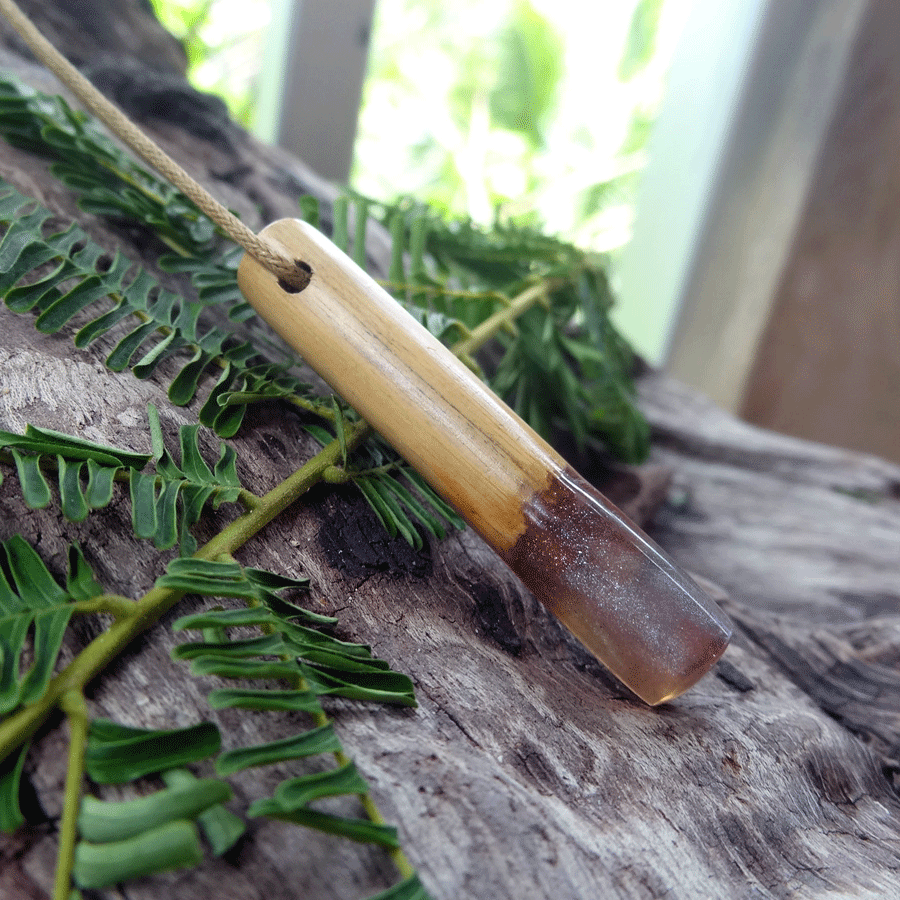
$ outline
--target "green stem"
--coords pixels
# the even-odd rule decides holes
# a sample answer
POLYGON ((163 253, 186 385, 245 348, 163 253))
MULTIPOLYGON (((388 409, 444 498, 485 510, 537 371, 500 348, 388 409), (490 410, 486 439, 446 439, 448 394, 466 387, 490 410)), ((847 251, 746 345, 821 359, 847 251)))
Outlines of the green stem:
POLYGON ((525 312, 537 303, 545 301, 552 290, 559 286, 555 280, 538 282, 513 298, 509 305, 496 312, 473 329, 468 337, 458 342, 451 348, 453 353, 463 360, 467 359, 504 328, 510 325, 525 312))
MULTIPOLYGON (((117 620, 77 655, 50 683, 43 697, 0 723, 0 761, 19 747, 37 731, 56 707, 62 707, 68 715, 72 732, 55 896, 54 900, 67 900, 71 878, 88 724, 88 717, 83 695, 84 687, 119 655, 129 643, 152 626, 182 598, 183 592, 154 587, 137 602, 111 594, 76 604, 77 612, 110 612, 117 620)), ((249 540, 339 464, 372 433, 367 422, 360 420, 346 425, 341 439, 335 439, 287 479, 261 498, 244 490, 240 498, 247 512, 228 525, 194 554, 195 558, 212 559, 232 553, 249 540)), ((553 287, 552 282, 542 282, 521 293, 509 305, 486 320, 465 339, 452 348, 454 353, 464 360, 533 305, 544 300, 553 287)), ((370 795, 365 793, 359 798, 372 823, 383 824, 384 819, 370 795)), ((390 853, 401 876, 408 877, 415 872, 401 848, 390 853)), ((340 765, 348 762, 346 755, 341 752, 335 755, 340 765)))
MULTIPOLYGON (((388 851, 390 857, 394 863, 401 877, 405 879, 415 874, 415 869, 402 849, 398 847, 388 851)), ((385 825, 386 821, 369 792, 357 795, 367 816, 372 823, 378 825, 385 825)), ((316 727, 321 727, 331 723, 328 717, 323 711, 311 714, 316 727)), ((336 750, 333 755, 338 766, 343 766, 348 764, 352 761, 343 750, 336 750)), ((300 690, 305 690, 307 686, 305 681, 302 677, 297 679, 296 687, 300 690)))
MULTIPOLYGON (((99 636, 51 681, 43 697, 0 723, 0 760, 4 759, 39 729, 67 691, 81 692, 87 683, 103 670, 137 636, 151 627, 180 600, 183 594, 169 589, 153 588, 131 608, 118 607, 122 614, 109 629, 99 636)), ((241 495, 249 510, 230 524, 194 554, 196 558, 213 559, 238 549, 321 479, 326 471, 339 465, 346 454, 360 445, 371 433, 371 427, 361 419, 346 426, 343 442, 335 439, 297 471, 263 497, 241 495)), ((545 299, 555 284, 551 280, 530 287, 512 300, 509 306, 484 321, 469 337, 452 348, 456 355, 462 357, 474 352, 529 308, 545 299)))
MULTIPOLYGON (((400 846, 387 851, 403 880, 415 874, 415 869, 400 846)), ((362 805, 368 817, 373 824, 380 825, 387 824, 371 795, 367 793, 359 796, 362 805)), ((350 760, 341 751, 336 757, 341 766, 350 760)))
MULTIPOLYGON (((43 697, 38 701, 19 710, 0 724, 0 760, 5 758, 38 730, 68 691, 81 692, 87 684, 121 653, 132 640, 152 626, 180 600, 184 593, 164 588, 155 587, 125 611, 122 616, 78 654, 50 683, 43 697)), ((341 441, 334 440, 287 479, 257 501, 256 506, 227 526, 194 554, 195 558, 211 560, 238 549, 321 479, 323 473, 342 458, 341 441)), ((354 450, 371 432, 366 423, 360 421, 348 426, 345 437, 348 448, 354 450)))
POLYGON ((71 603, 75 613, 83 615, 105 613, 113 615, 117 620, 131 615, 136 606, 136 601, 123 596, 110 594, 104 594, 88 600, 71 603))
POLYGON ((331 406, 319 400, 311 400, 298 395, 285 398, 286 402, 290 403, 298 408, 315 415, 333 424, 335 420, 334 411, 331 406))
POLYGON ((59 835, 59 846, 53 900, 68 900, 71 892, 71 876, 73 867, 81 798, 82 781, 85 764, 85 756, 88 737, 89 721, 87 705, 81 692, 73 690, 62 695, 59 704, 68 717, 70 733, 68 764, 65 786, 63 810, 59 835))
MULTIPOLYGON (((137 636, 151 627, 180 600, 183 594, 169 589, 153 588, 130 609, 121 609, 123 615, 82 651, 50 683, 43 697, 0 723, 0 761, 34 734, 46 720, 67 691, 82 691, 85 685, 104 669, 137 636)), ((367 422, 359 420, 345 427, 344 441, 334 440, 282 483, 260 498, 250 495, 241 497, 249 507, 248 511, 230 524, 194 554, 196 558, 213 559, 238 549, 321 479, 326 471, 339 465, 345 455, 360 445, 372 432, 367 422)), ((509 306, 490 317, 465 340, 452 348, 455 354, 462 357, 474 352, 527 309, 546 298, 554 282, 541 282, 518 295, 509 306)))
POLYGON ((255 494, 247 490, 242 488, 238 497, 238 501, 245 509, 250 510, 256 509, 259 505, 261 501, 261 498, 255 494))

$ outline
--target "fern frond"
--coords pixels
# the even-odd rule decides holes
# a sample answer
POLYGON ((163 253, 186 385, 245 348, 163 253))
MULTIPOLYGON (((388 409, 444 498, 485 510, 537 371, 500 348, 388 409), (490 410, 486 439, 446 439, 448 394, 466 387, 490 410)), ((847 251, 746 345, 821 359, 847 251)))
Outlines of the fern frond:
POLYGON ((417 874, 412 874, 391 888, 369 898, 369 900, 429 900, 428 895, 417 874))
POLYGON ((152 457, 28 425, 24 436, 0 430, 0 450, 7 447, 16 466, 25 502, 30 508, 45 508, 52 499, 46 473, 56 470, 61 510, 70 521, 81 521, 93 510, 112 502, 114 480, 121 475, 129 481, 133 529, 137 537, 152 540, 158 549, 167 549, 179 543, 183 556, 194 552, 197 544, 190 531, 208 502, 216 509, 223 503, 236 501, 242 492, 236 469, 236 456, 232 448, 221 444, 217 462, 211 467, 204 459, 199 446, 199 426, 183 426, 179 433, 181 460, 178 464, 164 447, 157 410, 151 404, 149 411, 151 438, 158 451, 154 462, 155 472, 140 472, 152 457))
POLYGON ((96 844, 83 841, 77 843, 72 873, 75 882, 80 888, 93 889, 106 887, 135 878, 198 865, 204 859, 195 822, 178 820, 144 832, 131 838, 106 844, 96 844))
MULTIPOLYGON (((260 637, 233 641, 202 641, 179 645, 173 652, 174 658, 191 659, 194 674, 210 674, 231 678, 282 680, 287 679, 303 680, 309 684, 297 690, 300 704, 307 704, 310 691, 315 696, 330 695, 411 706, 415 704, 412 685, 408 677, 390 669, 389 664, 372 656, 369 646, 339 640, 312 627, 287 620, 268 606, 257 605, 245 610, 213 610, 184 617, 172 624, 175 630, 201 630, 253 625, 264 630, 260 637)), ((271 593, 236 563, 187 559, 173 561, 156 584, 162 587, 203 595, 237 597, 263 604, 269 601, 271 593)), ((250 695, 242 697, 249 704, 250 695)))
POLYGON ((94 843, 106 843, 131 838, 141 833, 179 819, 193 819, 212 806, 231 800, 232 792, 225 783, 216 779, 202 779, 188 784, 170 787, 135 799, 119 801, 102 801, 87 795, 82 801, 78 824, 82 840, 94 843))
MULTIPOLYGON (((498 354, 487 381, 538 432, 549 439, 556 430, 569 431, 578 448, 594 441, 623 461, 640 462, 649 451, 649 429, 636 404, 632 376, 634 353, 608 317, 614 300, 605 273, 605 259, 534 229, 499 220, 488 230, 468 221, 447 221, 423 204, 408 200, 388 206, 354 194, 357 218, 370 215, 390 229, 392 258, 387 289, 433 333, 446 343, 468 339, 477 326, 510 310, 513 298, 537 284, 546 284, 548 301, 509 317, 494 343, 498 354)), ((389 524, 388 497, 380 497, 379 516, 390 530, 403 531, 389 524)), ((347 225, 335 228, 340 242, 350 251, 347 225)), ((335 206, 336 221, 347 222, 348 203, 335 206)), ((357 235, 365 232, 357 223, 357 235)))
MULTIPOLYGON (((197 817, 197 822, 211 849, 214 856, 220 856, 232 847, 246 831, 246 826, 243 820, 219 802, 202 811, 197 817)), ((174 768, 162 772, 161 776, 167 787, 181 787, 194 784, 198 779, 187 769, 174 768)))
POLYGON ((205 640, 178 645, 173 651, 173 658, 191 660, 194 675, 287 682, 291 688, 233 688, 213 690, 209 698, 212 706, 262 710, 293 710, 307 712, 313 717, 314 727, 287 737, 248 747, 236 747, 223 752, 216 761, 217 774, 229 775, 244 769, 332 754, 338 759, 338 767, 293 777, 281 783, 271 798, 255 802, 247 812, 251 817, 265 816, 400 852, 396 829, 379 821, 343 816, 314 809, 310 804, 325 797, 368 795, 368 786, 345 753, 317 698, 326 694, 369 701, 415 705, 410 679, 391 670, 387 662, 374 658, 368 646, 343 641, 278 614, 273 606, 266 605, 280 588, 298 586, 297 581, 257 570, 244 570, 234 562, 175 559, 158 583, 162 586, 214 596, 240 597, 255 605, 242 609, 213 609, 186 616, 173 623, 173 629, 202 631, 205 640), (260 631, 252 637, 228 638, 228 628, 254 626, 260 631))
POLYGON ((146 875, 199 864, 204 859, 197 832, 198 823, 218 854, 233 844, 245 830, 244 823, 221 805, 231 797, 231 789, 219 779, 197 779, 181 766, 206 759, 219 751, 222 739, 216 726, 208 722, 176 730, 153 730, 129 727, 102 718, 91 723, 84 763, 87 774, 98 784, 123 784, 150 774, 163 773, 166 788, 133 800, 105 801, 89 796, 82 798, 78 820, 79 841, 75 848, 73 878, 81 888, 99 888, 146 875))
POLYGON ((135 161, 105 134, 100 126, 86 114, 72 109, 62 97, 40 93, 6 73, 0 80, 0 133, 10 144, 53 161, 51 172, 72 189, 81 194, 81 207, 87 212, 117 220, 125 220, 151 229, 171 246, 187 253, 198 254, 209 248, 215 236, 214 226, 183 194, 135 161))
POLYGON ((45 234, 52 226, 53 214, 0 180, 0 294, 11 311, 36 314, 36 327, 44 333, 56 333, 77 319, 80 323, 73 342, 82 350, 105 335, 126 329, 107 357, 106 364, 113 372, 130 368, 139 379, 151 376, 163 360, 181 360, 181 366, 170 382, 169 397, 177 405, 186 405, 196 396, 203 374, 218 367, 222 371, 199 414, 200 421, 224 436, 232 436, 240 426, 246 406, 233 402, 220 406, 220 397, 235 388, 270 398, 307 393, 310 387, 287 374, 287 363, 277 365, 265 359, 250 343, 200 319, 205 303, 186 299, 161 287, 152 276, 119 254, 109 261, 104 252, 76 224, 59 233, 45 234))
POLYGON ((75 609, 74 602, 97 596, 103 591, 94 580, 79 548, 74 545, 70 548, 69 561, 70 568, 66 589, 59 585, 34 549, 21 536, 16 535, 0 543, 0 717, 19 706, 36 701, 43 695, 53 674, 65 631, 75 609), (20 671, 21 661, 29 633, 32 633, 32 663, 25 673, 20 671))
POLYGON ((305 806, 289 809, 282 807, 277 801, 261 800, 254 804, 248 814, 252 816, 263 816, 343 837, 361 843, 369 843, 378 845, 390 850, 397 850, 400 846, 398 834, 395 827, 365 819, 345 817, 323 812, 305 806))
POLYGON ((0 430, 0 449, 8 448, 16 467, 24 501, 30 508, 39 509, 47 507, 52 498, 46 472, 56 470, 61 509, 65 517, 71 521, 82 521, 92 509, 102 508, 111 501, 114 481, 119 470, 136 471, 146 465, 149 456, 28 425, 23 435, 0 430), (85 473, 88 480, 83 484, 85 473))
MULTIPOLYGON (((465 529, 465 523, 452 507, 439 497, 417 472, 413 469, 391 448, 376 436, 364 444, 345 461, 344 469, 338 470, 342 481, 351 481, 360 491, 382 525, 391 537, 402 536, 413 548, 420 549, 424 546, 422 528, 439 540, 445 538, 449 529, 465 529)), ((307 424, 305 430, 324 446, 332 440, 332 434, 323 426, 307 424)), ((341 429, 338 424, 335 428, 339 439, 341 429)))
POLYGON ((89 777, 97 784, 123 784, 145 776, 201 761, 217 753, 221 746, 221 737, 218 729, 213 723, 207 722, 179 729, 161 730, 130 727, 105 719, 91 721, 84 767, 89 777))
POLYGON ((0 761, 0 833, 12 833, 24 824, 25 820, 21 810, 19 801, 21 780, 29 745, 25 743, 18 753, 9 754, 6 759, 0 761))

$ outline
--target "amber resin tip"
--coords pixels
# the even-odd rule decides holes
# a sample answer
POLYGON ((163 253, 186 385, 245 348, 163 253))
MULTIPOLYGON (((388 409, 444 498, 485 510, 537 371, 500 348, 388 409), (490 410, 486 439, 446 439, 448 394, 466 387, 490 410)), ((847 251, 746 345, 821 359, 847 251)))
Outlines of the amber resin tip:
POLYGON ((730 641, 731 625, 723 611, 640 530, 626 516, 572 469, 553 474, 548 489, 534 495, 525 505, 526 528, 511 549, 500 554, 522 581, 603 664, 647 704, 655 705, 680 695, 702 677, 720 657, 730 641))

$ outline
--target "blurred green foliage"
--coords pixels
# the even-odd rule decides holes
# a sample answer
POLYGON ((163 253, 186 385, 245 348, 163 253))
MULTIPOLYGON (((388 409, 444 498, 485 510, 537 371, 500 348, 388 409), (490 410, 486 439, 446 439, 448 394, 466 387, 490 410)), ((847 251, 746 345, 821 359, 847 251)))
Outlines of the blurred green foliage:
POLYGON ((256 86, 263 57, 263 41, 265 28, 269 24, 271 0, 153 0, 149 0, 158 18, 167 29, 181 41, 188 59, 188 75, 195 87, 221 96, 228 105, 233 117, 248 128, 252 123, 257 91, 256 86))
POLYGON ((499 219, 540 228, 601 251, 619 247, 628 239, 637 186, 662 89, 665 66, 659 35, 664 7, 684 6, 682 0, 626 0, 588 4, 574 0, 457 0, 452 5, 430 0, 379 0, 358 138, 353 183, 361 192, 388 200, 409 193, 454 217, 469 217, 486 226, 499 219))
POLYGON ((539 15, 529 3, 517 2, 508 23, 499 36, 498 65, 488 97, 488 107, 492 124, 524 135, 536 150, 544 145, 544 127, 551 113, 562 74, 563 41, 546 19, 539 15))
MULTIPOLYGON (((378 0, 366 86, 361 110, 352 185, 362 193, 388 201, 411 195, 454 217, 467 217, 488 226, 497 218, 541 228, 597 250, 613 250, 627 241, 639 178, 662 89, 669 44, 662 40, 673 32, 663 13, 686 8, 687 0, 606 0, 591 4, 573 0, 378 0)), ((251 124, 264 60, 264 33, 278 0, 151 0, 162 22, 185 43, 193 83, 224 97, 235 117, 251 124)))

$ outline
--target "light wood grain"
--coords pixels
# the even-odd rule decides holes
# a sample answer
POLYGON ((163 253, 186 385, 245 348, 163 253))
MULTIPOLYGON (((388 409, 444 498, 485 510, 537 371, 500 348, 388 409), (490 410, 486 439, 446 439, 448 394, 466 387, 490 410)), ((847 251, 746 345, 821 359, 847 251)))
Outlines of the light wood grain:
POLYGON ((262 316, 336 392, 346 400, 454 506, 491 546, 501 551, 510 549, 524 529, 524 502, 548 486, 550 474, 566 465, 560 456, 485 387, 483 383, 359 267, 312 226, 293 218, 271 224, 260 233, 312 267, 312 283, 302 293, 291 293, 249 256, 241 261, 238 276, 242 293, 262 316))

